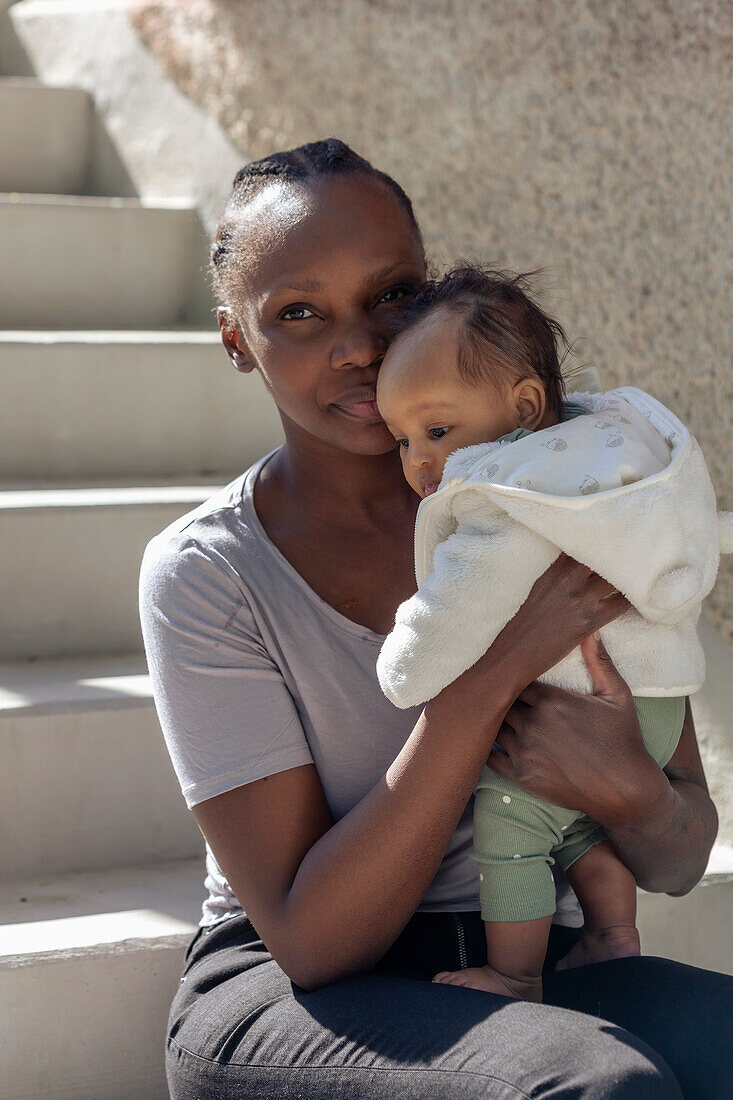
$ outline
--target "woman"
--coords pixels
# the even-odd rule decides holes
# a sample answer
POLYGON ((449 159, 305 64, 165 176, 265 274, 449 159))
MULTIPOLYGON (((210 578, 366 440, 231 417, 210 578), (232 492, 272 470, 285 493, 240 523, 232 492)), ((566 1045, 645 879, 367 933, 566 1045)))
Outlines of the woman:
MULTIPOLYGON (((526 603, 479 662, 420 711, 396 711, 380 693, 373 665, 398 605, 414 591, 412 540, 416 504, 374 400, 375 380, 397 313, 425 276, 424 248, 409 201, 400 187, 334 139, 268 158, 240 171, 214 243, 213 263, 222 339, 235 369, 260 373, 281 414, 285 445, 150 543, 140 579, 143 629, 158 711, 185 796, 209 845, 209 898, 171 1011, 167 1067, 172 1097, 260 1096, 359 1097, 673 1097, 722 1095, 733 1079, 722 1033, 732 1003, 730 979, 657 959, 630 959, 546 975, 544 1006, 429 982, 435 971, 480 963, 482 939, 468 802, 483 762, 549 801, 582 809, 601 823, 642 887, 674 894, 688 891, 704 872, 716 825, 689 716, 679 748, 663 773, 645 753, 629 693, 593 633, 624 610, 625 602, 607 583, 570 559, 559 559, 535 585, 526 603), (532 682, 581 641, 596 694, 579 698, 532 682)), ((558 927, 551 944, 556 957, 578 938, 558 927)))

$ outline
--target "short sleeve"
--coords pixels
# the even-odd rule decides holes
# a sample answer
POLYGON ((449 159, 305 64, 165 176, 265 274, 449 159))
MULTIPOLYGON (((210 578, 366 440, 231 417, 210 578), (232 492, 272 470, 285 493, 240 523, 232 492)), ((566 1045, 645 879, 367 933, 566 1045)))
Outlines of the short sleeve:
POLYGON ((184 533, 164 532, 149 542, 142 561, 139 595, 142 632, 157 712, 171 759, 188 807, 268 775, 313 761, 293 699, 256 626, 244 589, 227 563, 184 533))

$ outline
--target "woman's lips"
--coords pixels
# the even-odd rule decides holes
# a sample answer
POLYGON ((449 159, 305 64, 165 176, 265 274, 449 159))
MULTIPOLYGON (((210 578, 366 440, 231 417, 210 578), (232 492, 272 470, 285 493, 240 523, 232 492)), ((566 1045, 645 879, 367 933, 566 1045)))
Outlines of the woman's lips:
POLYGON ((376 401, 376 392, 374 387, 360 387, 341 396, 332 403, 335 407, 348 415, 358 419, 381 419, 376 401))
POLYGON ((365 401, 357 402, 347 405, 337 405, 340 410, 358 418, 365 419, 379 418, 379 413, 376 401, 365 401))

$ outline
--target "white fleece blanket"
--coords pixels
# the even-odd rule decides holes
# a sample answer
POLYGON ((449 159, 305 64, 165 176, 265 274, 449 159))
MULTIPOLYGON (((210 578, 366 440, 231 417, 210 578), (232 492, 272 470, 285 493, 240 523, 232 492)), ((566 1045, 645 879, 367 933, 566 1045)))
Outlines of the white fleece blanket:
MULTIPOLYGON (((678 418, 648 394, 629 386, 604 393, 571 395, 589 411, 572 420, 508 443, 489 443, 459 450, 449 457, 438 491, 419 505, 414 548, 419 592, 399 607, 394 628, 385 641, 376 666, 380 683, 389 699, 401 709, 426 702, 478 660, 522 604, 535 581, 562 550, 601 575, 627 597, 634 608, 602 630, 602 638, 619 671, 637 696, 674 696, 695 693, 704 681, 704 658, 696 628, 703 599, 715 584, 720 550, 733 551, 733 513, 717 513, 714 493, 700 446, 678 418)), ((579 648, 540 678, 546 682, 585 693, 593 688, 579 648)))

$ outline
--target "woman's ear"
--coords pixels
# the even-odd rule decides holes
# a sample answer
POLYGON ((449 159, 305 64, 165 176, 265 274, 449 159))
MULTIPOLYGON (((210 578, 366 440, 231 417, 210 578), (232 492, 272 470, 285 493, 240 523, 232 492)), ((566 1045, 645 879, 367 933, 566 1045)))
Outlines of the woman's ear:
POLYGON ((237 370, 243 373, 249 373, 254 369, 255 365, 241 334, 238 329, 234 318, 230 310, 224 307, 217 307, 217 319, 220 329, 222 341, 232 364, 237 370))
POLYGON ((519 426, 528 430, 536 430, 542 422, 546 411, 546 397, 544 389, 540 382, 531 378, 524 378, 513 387, 513 397, 517 413, 517 417, 519 426))

